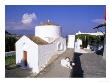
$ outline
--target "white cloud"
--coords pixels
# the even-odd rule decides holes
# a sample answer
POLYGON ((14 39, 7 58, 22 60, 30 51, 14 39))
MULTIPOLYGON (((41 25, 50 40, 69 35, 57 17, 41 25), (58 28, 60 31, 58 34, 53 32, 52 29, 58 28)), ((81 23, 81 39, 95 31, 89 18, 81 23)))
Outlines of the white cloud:
POLYGON ((30 25, 32 22, 32 21, 37 19, 37 17, 35 13, 30 14, 26 13, 24 14, 23 14, 21 22, 26 25, 30 25))
POLYGON ((5 25, 6 29, 10 30, 14 30, 27 29, 32 29, 32 28, 36 26, 33 24, 28 25, 24 25, 24 24, 20 22, 22 21, 15 21, 17 22, 13 21, 6 21, 5 25))
POLYGON ((92 22, 100 24, 105 22, 105 20, 103 19, 95 19, 93 20, 92 21, 92 22))

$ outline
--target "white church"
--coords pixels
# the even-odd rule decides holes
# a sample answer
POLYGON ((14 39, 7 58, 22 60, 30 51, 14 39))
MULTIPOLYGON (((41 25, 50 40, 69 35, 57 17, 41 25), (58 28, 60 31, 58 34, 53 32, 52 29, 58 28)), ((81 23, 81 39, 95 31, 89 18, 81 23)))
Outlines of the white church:
POLYGON ((25 35, 20 38, 15 44, 16 50, 16 64, 21 66, 21 68, 28 69, 28 68, 32 69, 33 74, 34 73, 38 73, 42 70, 56 58, 62 53, 66 50, 66 39, 62 37, 61 36, 61 27, 58 25, 52 24, 49 19, 47 22, 35 27, 35 36, 25 36, 25 35))

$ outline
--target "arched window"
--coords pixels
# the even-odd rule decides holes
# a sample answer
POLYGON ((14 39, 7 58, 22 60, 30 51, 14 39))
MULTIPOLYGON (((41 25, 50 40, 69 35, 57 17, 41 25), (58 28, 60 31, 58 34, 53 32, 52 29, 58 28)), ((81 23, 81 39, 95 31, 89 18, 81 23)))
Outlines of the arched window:
POLYGON ((60 51, 64 50, 64 46, 62 42, 59 42, 57 46, 57 50, 60 51))

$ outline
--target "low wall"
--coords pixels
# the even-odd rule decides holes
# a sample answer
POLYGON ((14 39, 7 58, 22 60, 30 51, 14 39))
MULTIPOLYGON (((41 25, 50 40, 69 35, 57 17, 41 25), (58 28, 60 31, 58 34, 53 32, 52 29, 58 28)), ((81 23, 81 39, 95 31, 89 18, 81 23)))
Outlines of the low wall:
POLYGON ((12 51, 8 52, 5 52, 5 57, 12 56, 16 54, 16 51, 12 51))

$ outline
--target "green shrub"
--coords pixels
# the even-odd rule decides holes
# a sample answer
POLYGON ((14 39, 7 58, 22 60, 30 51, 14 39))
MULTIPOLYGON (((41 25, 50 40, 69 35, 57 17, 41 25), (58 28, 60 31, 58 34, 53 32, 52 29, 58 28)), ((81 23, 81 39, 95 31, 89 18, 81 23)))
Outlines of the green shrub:
POLYGON ((5 50, 6 52, 10 51, 14 51, 15 49, 15 43, 17 40, 15 37, 7 36, 5 38, 5 50))
POLYGON ((79 34, 81 35, 76 35, 75 40, 79 39, 78 38, 82 40, 82 47, 85 48, 86 48, 88 44, 93 46, 98 45, 100 45, 104 43, 104 36, 99 36, 86 34, 79 34))
POLYGON ((16 63, 16 59, 14 54, 13 56, 9 56, 5 57, 5 65, 11 65, 16 63))

